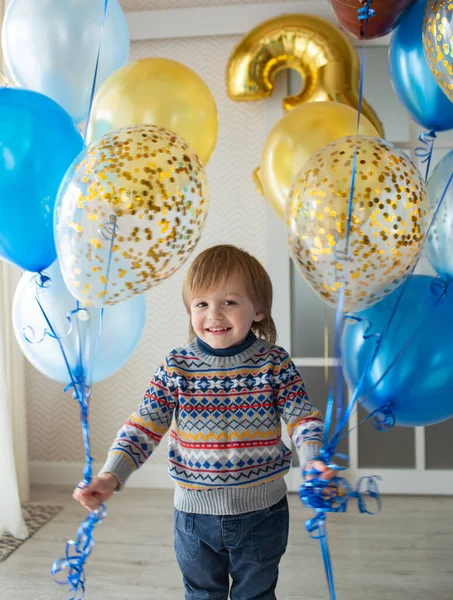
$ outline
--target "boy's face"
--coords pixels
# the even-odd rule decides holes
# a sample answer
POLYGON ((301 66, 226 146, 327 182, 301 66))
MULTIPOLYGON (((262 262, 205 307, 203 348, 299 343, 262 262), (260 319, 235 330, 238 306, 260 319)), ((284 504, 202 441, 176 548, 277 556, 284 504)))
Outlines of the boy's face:
POLYGON ((190 306, 191 320, 194 331, 199 338, 214 349, 222 349, 242 343, 248 335, 253 322, 261 321, 264 317, 264 313, 257 310, 247 295, 241 278, 236 276, 229 278, 223 286, 201 291, 192 299, 190 306))

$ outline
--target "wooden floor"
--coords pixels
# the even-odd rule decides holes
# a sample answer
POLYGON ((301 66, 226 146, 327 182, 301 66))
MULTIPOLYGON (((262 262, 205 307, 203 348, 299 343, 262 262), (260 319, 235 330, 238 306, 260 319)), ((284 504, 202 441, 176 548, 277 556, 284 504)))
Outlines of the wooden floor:
MULTIPOLYGON (((347 514, 330 517, 329 534, 337 587, 337 600, 453 600, 453 498, 421 498, 383 497, 383 512, 376 516, 359 515, 353 505, 347 514)), ((87 600, 184 600, 180 574, 174 557, 172 493, 168 491, 126 490, 109 501, 109 516, 96 532, 96 544, 87 569, 87 600)), ((71 489, 42 487, 33 489, 31 501, 65 505, 62 512, 0 565, 0 600, 66 600, 65 588, 57 586, 50 577, 49 570, 54 559, 63 555, 66 541, 74 536, 85 512, 71 497, 71 489)), ((301 506, 296 496, 290 495, 292 521, 289 547, 281 566, 278 600, 329 600, 318 542, 309 539, 304 529, 304 520, 312 514, 301 506)))

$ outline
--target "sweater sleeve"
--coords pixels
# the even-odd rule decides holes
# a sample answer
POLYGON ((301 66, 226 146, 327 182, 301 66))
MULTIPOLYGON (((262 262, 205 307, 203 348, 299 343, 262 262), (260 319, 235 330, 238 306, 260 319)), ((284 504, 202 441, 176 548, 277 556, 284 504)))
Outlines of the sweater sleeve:
POLYGON ((281 361, 274 368, 274 380, 277 390, 277 402, 280 415, 287 426, 289 435, 298 451, 301 469, 303 469, 307 461, 319 454, 322 445, 324 422, 322 415, 310 402, 302 379, 297 369, 286 351, 282 350, 281 361))
POLYGON ((108 472, 114 474, 119 482, 119 489, 121 489, 129 476, 141 466, 151 455, 163 437, 170 427, 178 399, 178 391, 177 386, 169 373, 167 361, 164 361, 157 370, 137 410, 129 416, 110 448, 107 459, 99 474, 108 472))

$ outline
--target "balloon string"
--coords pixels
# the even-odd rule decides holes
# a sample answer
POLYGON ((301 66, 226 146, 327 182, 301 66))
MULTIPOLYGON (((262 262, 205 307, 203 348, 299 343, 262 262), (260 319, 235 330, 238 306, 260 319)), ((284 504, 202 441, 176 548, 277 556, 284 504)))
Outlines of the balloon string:
MULTIPOLYGON (((94 546, 94 528, 106 518, 107 512, 103 503, 83 521, 78 530, 76 539, 67 542, 65 556, 55 561, 51 569, 51 573, 57 584, 70 586, 71 600, 81 600, 85 593, 85 564, 94 546)), ((89 485, 92 479, 92 470, 91 441, 89 423, 89 406, 91 394, 90 382, 93 364, 91 359, 92 335, 92 327, 88 324, 86 335, 85 351, 83 352, 80 337, 80 330, 77 326, 78 362, 76 369, 77 377, 71 377, 71 382, 64 391, 73 388, 73 397, 78 400, 80 408, 80 417, 85 453, 85 464, 83 474, 83 485, 89 485)), ((99 326, 95 342, 97 348, 101 331, 99 326)))
MULTIPOLYGON (((53 338, 56 339, 59 346, 71 381, 71 385, 75 387, 78 383, 77 379, 71 367, 60 336, 58 336, 39 298, 38 289, 35 289, 34 294, 37 303, 49 329, 53 338)), ((45 284, 50 283, 51 285, 51 280, 49 276, 43 272, 38 273, 40 278, 39 282, 35 279, 36 288, 43 288, 45 284)))
POLYGON ((90 96, 89 104, 85 126, 85 132, 84 136, 85 144, 86 145, 88 131, 94 99, 96 88, 97 80, 100 58, 101 49, 105 23, 109 0, 104 0, 104 6, 98 47, 95 66, 92 86, 90 96))
MULTIPOLYGON (((370 418, 374 418, 376 429, 385 430, 392 428, 395 424, 395 420, 392 410, 392 404, 390 400, 367 416, 354 427, 351 428, 342 435, 339 434, 347 427, 349 419, 356 404, 363 403, 379 385, 405 352, 413 341, 424 322, 427 316, 433 310, 446 294, 448 286, 445 282, 441 282, 436 278, 433 282, 439 281, 441 288, 441 292, 435 302, 428 310, 415 329, 397 353, 395 357, 376 383, 361 397, 361 401, 359 403, 359 395, 371 365, 375 359, 378 350, 384 336, 384 334, 375 334, 364 336, 364 340, 371 337, 376 337, 376 346, 363 371, 360 380, 355 388, 343 420, 339 425, 338 429, 334 437, 331 441, 331 445, 334 447, 344 439, 355 428, 370 418)), ((358 317, 347 317, 359 321, 365 320, 358 317)))
MULTIPOLYGON (((340 275, 341 283, 335 322, 335 347, 336 367, 336 418, 337 424, 343 414, 344 396, 344 378, 341 363, 341 337, 345 296, 345 269, 343 268, 340 275)), ((341 252, 335 251, 335 257, 336 261, 342 260, 349 261, 349 244, 351 231, 355 184, 357 169, 358 139, 363 98, 364 78, 366 54, 366 47, 364 43, 362 51, 358 105, 358 113, 356 129, 356 140, 353 160, 346 233, 345 249, 341 252)), ((322 513, 322 525, 319 538, 329 592, 331 600, 336 600, 335 586, 325 523, 325 513, 322 513)), ((335 399, 332 385, 328 395, 322 453, 322 458, 325 462, 329 463, 335 451, 335 447, 328 440, 333 418, 335 399)), ((358 20, 365 20, 365 38, 367 33, 369 18, 375 15, 375 11, 370 8, 372 0, 367 0, 366 5, 358 10, 358 20)), ((324 489, 318 487, 314 492, 318 502, 324 493, 324 489)), ((301 488, 301 500, 305 503, 303 495, 305 488, 311 482, 305 482, 301 488)))
POLYGON ((325 381, 328 382, 329 376, 329 329, 327 311, 325 308, 324 315, 324 371, 325 381))
MULTIPOLYGON (((369 396, 379 385, 392 368, 395 366, 398 360, 404 353, 410 345, 414 339, 424 322, 425 318, 423 318, 418 325, 405 342, 396 355, 379 379, 370 389, 364 397, 364 399, 368 398, 369 396)), ((448 290, 449 284, 445 282, 440 282, 441 287, 442 285, 442 290, 438 297, 434 303, 427 312, 434 310, 438 304, 444 297, 448 290)), ((433 282, 437 281, 437 278, 433 282)))
MULTIPOLYGON (((65 557, 55 561, 51 571, 55 581, 60 584, 70 586, 72 593, 72 600, 81 600, 85 593, 85 577, 84 566, 94 546, 94 529, 96 525, 104 520, 107 515, 106 507, 102 505, 92 512, 79 528, 75 542, 71 540, 67 544, 65 557), (67 575, 59 579, 65 571, 67 575)), ((86 384, 83 389, 87 390, 81 399, 77 387, 75 392, 79 398, 81 409, 81 419, 86 459, 83 484, 88 485, 92 478, 92 464, 90 436, 88 421, 90 393, 90 387, 86 384)), ((94 361, 97 357, 104 316, 104 306, 101 307, 99 321, 94 342, 94 354, 91 354, 92 342, 91 338, 92 334, 91 327, 87 333, 87 341, 85 351, 81 365, 85 363, 85 368, 80 368, 85 380, 91 383, 94 365, 94 361)), ((112 262, 114 242, 118 228, 116 215, 111 215, 108 222, 104 224, 100 232, 105 239, 110 240, 109 252, 107 261, 106 278, 102 295, 103 299, 107 295, 108 285, 112 262)))
MULTIPOLYGON (((38 287, 42 288, 47 284, 52 283, 50 277, 41 271, 39 274, 39 281, 35 280, 36 287, 34 294, 36 301, 48 327, 51 335, 58 343, 71 383, 66 387, 64 391, 73 388, 74 392, 73 397, 78 400, 81 407, 82 414, 85 418, 87 411, 85 409, 86 401, 86 397, 89 397, 89 391, 86 380, 86 376, 83 364, 80 360, 79 349, 77 354, 79 358, 74 369, 70 365, 61 337, 57 335, 56 331, 39 298, 38 287)), ((91 465, 91 460, 89 438, 85 431, 88 429, 88 425, 84 417, 82 424, 84 431, 84 439, 87 438, 85 446, 86 452, 87 464, 91 465)), ((76 335, 77 345, 80 350, 81 344, 80 337, 79 320, 77 319, 76 335)), ((77 309, 71 312, 72 319, 71 324, 73 321, 74 315, 84 309, 81 308, 77 302, 77 309)), ((91 475, 88 468, 88 475, 91 480, 91 475)))
MULTIPOLYGON (((84 565, 94 546, 93 531, 95 526, 103 520, 107 514, 103 504, 87 517, 79 528, 76 540, 67 542, 65 557, 54 562, 51 572, 56 582, 63 585, 69 584, 71 588, 71 600, 81 600, 85 592, 85 578, 84 565), (66 571, 63 581, 57 578, 66 571)), ((76 366, 72 369, 60 335, 58 336, 50 318, 46 312, 39 297, 38 287, 43 287, 52 280, 44 273, 39 273, 40 280, 36 281, 35 298, 51 335, 58 343, 71 382, 65 389, 65 391, 73 387, 73 398, 79 401, 86 460, 84 471, 84 482, 88 483, 92 476, 91 467, 92 463, 88 414, 90 391, 86 378, 86 372, 83 367, 83 363, 79 362, 81 345, 79 324, 77 322, 76 333, 78 349, 77 355, 78 359, 76 366)), ((84 309, 78 305, 77 310, 70 312, 72 316, 84 309)), ((88 338, 90 328, 88 324, 88 338)))
MULTIPOLYGON (((71 594, 71 600, 81 600, 85 593, 85 564, 94 546, 94 528, 105 519, 107 512, 103 504, 86 518, 80 526, 75 540, 71 540, 67 543, 65 557, 55 561, 51 570, 51 574, 57 583, 70 586, 71 594)), ((85 451, 84 484, 88 485, 92 478, 92 463, 90 433, 88 420, 89 414, 89 404, 91 392, 88 384, 92 381, 93 364, 91 352, 92 346, 91 342, 92 330, 88 327, 84 351, 82 347, 79 323, 77 327, 78 361, 78 369, 80 373, 80 381, 76 381, 71 375, 71 383, 65 390, 73 388, 73 396, 79 401, 80 409, 80 417, 85 451)), ((109 0, 104 0, 104 6, 98 47, 84 135, 85 145, 87 142, 87 137, 96 88, 104 29, 109 0)), ((104 308, 100 310, 99 325, 96 333, 94 358, 97 354, 103 321, 104 308)), ((112 248, 111 244, 109 255, 108 272, 110 271, 112 248)))
MULTIPOLYGON (((357 158, 358 150, 357 137, 359 134, 363 99, 364 79, 366 59, 366 45, 364 42, 362 49, 358 102, 358 114, 356 128, 356 141, 354 149, 349 201, 348 206, 348 216, 346 234, 345 250, 341 252, 335 251, 335 257, 336 261, 343 260, 348 261, 349 245, 351 230, 354 201, 354 194, 357 166, 357 158)), ((337 423, 341 420, 344 409, 344 379, 341 361, 341 339, 345 294, 345 269, 343 268, 340 275, 341 279, 341 284, 335 320, 335 347, 336 369, 336 419, 337 423)), ((332 385, 329 393, 326 414, 324 436, 324 446, 327 447, 328 443, 328 438, 332 424, 333 410, 333 405, 335 400, 332 385)), ((369 18, 375 15, 375 11, 370 8, 372 0, 367 0, 366 5, 358 10, 358 18, 365 21, 365 35, 368 30, 368 24, 369 18)))
POLYGON ((429 131, 431 132, 426 132, 419 135, 419 142, 424 146, 420 146, 415 149, 415 155, 421 159, 422 164, 427 163, 425 177, 425 183, 427 182, 429 177, 433 151, 436 137, 436 134, 434 130, 429 131))
MULTIPOLYGON (((377 335, 377 342, 374 350, 366 365, 358 383, 353 392, 348 409, 342 419, 338 423, 334 437, 330 443, 333 444, 335 438, 340 439, 340 434, 347 426, 348 420, 352 412, 353 407, 357 403, 362 387, 378 353, 380 346, 390 327, 397 312, 410 278, 415 270, 432 227, 446 196, 446 194, 453 180, 453 172, 452 172, 442 194, 435 211, 431 219, 426 233, 421 243, 419 251, 412 267, 405 280, 398 291, 398 296, 382 333, 377 335)), ((405 342, 393 361, 380 378, 367 393, 366 398, 374 391, 409 346, 422 323, 420 323, 416 329, 405 342)), ((445 286, 445 290, 430 309, 431 311, 442 298, 446 290, 445 286)))

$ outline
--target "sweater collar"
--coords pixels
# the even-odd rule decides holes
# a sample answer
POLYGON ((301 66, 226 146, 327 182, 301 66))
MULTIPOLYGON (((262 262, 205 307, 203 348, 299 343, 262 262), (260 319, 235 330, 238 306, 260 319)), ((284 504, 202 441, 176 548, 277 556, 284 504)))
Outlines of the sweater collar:
POLYGON ((197 337, 196 341, 199 351, 210 356, 221 357, 232 357, 237 355, 243 352, 249 348, 253 345, 257 338, 251 330, 248 335, 244 341, 240 344, 221 349, 215 349, 197 337))

